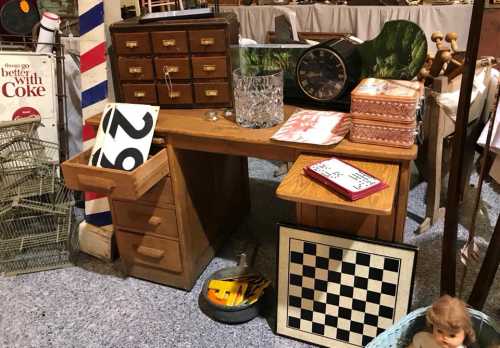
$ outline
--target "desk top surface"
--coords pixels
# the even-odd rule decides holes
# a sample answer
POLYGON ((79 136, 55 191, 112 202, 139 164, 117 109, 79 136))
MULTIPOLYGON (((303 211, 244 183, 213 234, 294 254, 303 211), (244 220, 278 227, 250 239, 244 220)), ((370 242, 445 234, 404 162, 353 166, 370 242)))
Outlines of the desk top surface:
POLYGON ((384 215, 390 215, 392 212, 394 200, 397 188, 399 168, 397 164, 392 164, 366 161, 364 160, 347 160, 347 162, 384 181, 389 187, 356 201, 350 201, 344 198, 340 195, 308 177, 304 173, 303 169, 308 166, 325 159, 325 157, 305 155, 300 155, 281 183, 276 191, 276 195, 283 199, 318 206, 322 206, 367 214, 384 215))
MULTIPOLYGON (((415 145, 408 149, 356 143, 345 139, 336 145, 324 146, 274 141, 269 138, 278 130, 281 125, 264 129, 251 129, 240 127, 233 120, 221 118, 216 121, 209 121, 203 118, 207 109, 161 109, 155 129, 156 135, 171 137, 182 136, 186 142, 186 136, 194 142, 199 150, 203 151, 204 141, 221 141, 228 145, 246 146, 251 156, 252 148, 260 145, 269 150, 291 150, 300 153, 313 153, 329 155, 335 155, 389 161, 406 161, 415 159, 417 154, 417 146, 415 145)), ((87 119, 87 124, 98 127, 101 115, 97 115, 87 119)), ((285 105, 285 117, 288 118, 295 110, 296 106, 285 105)), ((255 157, 259 157, 260 151, 256 151, 255 157)))

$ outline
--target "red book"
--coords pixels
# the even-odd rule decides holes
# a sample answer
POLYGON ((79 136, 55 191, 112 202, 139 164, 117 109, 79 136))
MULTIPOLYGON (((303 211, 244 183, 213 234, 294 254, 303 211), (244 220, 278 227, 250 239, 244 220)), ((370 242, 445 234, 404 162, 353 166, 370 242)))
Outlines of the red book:
POLYGON ((311 165, 304 168, 305 174, 315 180, 325 185, 346 198, 353 201, 363 198, 371 194, 379 191, 389 186, 378 178, 354 166, 336 158, 331 158, 311 165))

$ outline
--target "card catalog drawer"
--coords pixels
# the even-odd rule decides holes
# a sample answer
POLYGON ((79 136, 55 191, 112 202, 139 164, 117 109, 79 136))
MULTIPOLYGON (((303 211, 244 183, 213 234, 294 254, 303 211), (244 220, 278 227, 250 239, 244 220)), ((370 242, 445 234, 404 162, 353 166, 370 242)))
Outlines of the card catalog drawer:
POLYGON ((153 51, 156 53, 188 53, 187 35, 185 31, 166 31, 164 32, 152 32, 151 36, 153 44, 153 51))
POLYGON ((168 176, 161 180, 148 191, 141 197, 140 202, 144 202, 156 205, 163 204, 169 204, 174 205, 174 200, 171 180, 168 176))
POLYGON ((196 103, 212 104, 213 103, 228 103, 230 100, 228 85, 228 83, 221 82, 213 83, 194 83, 195 99, 196 103))
POLYGON ((192 89, 191 84, 172 84, 171 90, 164 84, 157 84, 159 104, 192 104, 193 100, 192 89))
POLYGON ((166 149, 162 149, 143 164, 132 171, 125 171, 113 169, 101 168, 88 165, 91 149, 81 153, 62 163, 62 169, 65 180, 65 184, 68 188, 79 191, 86 191, 102 193, 114 199, 137 200, 169 173, 168 161, 166 149))
POLYGON ((191 70, 188 57, 178 58, 164 58, 154 57, 155 65, 156 77, 163 81, 166 79, 166 75, 167 71, 169 76, 171 80, 179 79, 191 79, 191 70))
POLYGON ((192 57, 193 74, 194 78, 227 78, 227 72, 226 57, 221 56, 219 57, 192 57))
POLYGON ((155 105, 157 102, 156 88, 154 84, 123 84, 122 86, 123 94, 123 98, 125 102, 130 103, 147 104, 151 104, 155 105))
POLYGON ((170 237, 177 238, 178 236, 176 217, 174 209, 170 209, 136 203, 113 200, 113 218, 117 221, 113 221, 118 227, 129 230, 141 233, 153 233, 170 237))
POLYGON ((222 52, 226 51, 226 42, 225 31, 222 29, 216 29, 212 30, 193 30, 189 31, 189 39, 191 52, 222 52))
POLYGON ((123 231, 124 230, 116 229, 116 236, 119 252, 122 259, 125 264, 129 269, 136 265, 166 270, 179 273, 182 272, 182 265, 180 247, 179 243, 175 241, 146 235, 140 235, 123 231))
POLYGON ((150 38, 147 32, 141 33, 114 33, 115 45, 115 50, 117 54, 147 54, 151 52, 150 38))
POLYGON ((151 63, 151 59, 147 58, 132 58, 118 57, 118 63, 119 75, 121 80, 153 80, 153 67, 151 63))

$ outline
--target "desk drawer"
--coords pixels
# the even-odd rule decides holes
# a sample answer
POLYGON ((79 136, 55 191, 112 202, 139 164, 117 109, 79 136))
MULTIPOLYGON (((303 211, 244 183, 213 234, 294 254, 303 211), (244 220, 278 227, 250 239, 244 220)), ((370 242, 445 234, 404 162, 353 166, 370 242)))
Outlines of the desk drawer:
POLYGON ((221 56, 219 57, 192 57, 193 75, 194 78, 227 78, 227 73, 226 56, 221 56))
POLYGON ((79 191, 86 191, 102 193, 114 199, 133 200, 137 200, 169 173, 167 150, 163 149, 149 159, 143 164, 132 171, 126 171, 96 167, 88 165, 91 149, 81 153, 66 161, 61 165, 65 180, 65 184, 68 188, 79 191))
POLYGON ((197 53, 214 52, 226 52, 226 42, 225 31, 222 29, 216 29, 212 30, 189 30, 189 39, 191 52, 197 53))
POLYGON ((153 68, 152 64, 151 59, 147 58, 134 58, 118 57, 118 66, 120 78, 122 80, 153 80, 153 68))
POLYGON ((188 53, 187 35, 186 31, 165 31, 163 32, 152 32, 151 36, 153 44, 153 50, 155 53, 159 53, 163 54, 168 53, 188 53))
POLYGON ((140 202, 144 202, 155 205, 162 204, 169 204, 173 205, 174 201, 172 185, 170 177, 168 176, 161 180, 148 191, 140 198, 140 202))
POLYGON ((139 265, 147 267, 166 270, 178 273, 182 272, 182 261, 181 257, 180 246, 178 242, 166 239, 145 235, 140 235, 123 231, 124 230, 116 229, 116 237, 120 255, 127 268, 131 268, 135 265, 139 265))
POLYGON ((191 79, 191 70, 188 57, 180 58, 165 58, 155 57, 154 62, 155 62, 156 78, 165 81, 166 76, 166 72, 168 72, 171 80, 180 79, 191 79))
POLYGON ((141 233, 153 233, 174 238, 178 237, 177 225, 175 211, 174 209, 163 208, 155 206, 146 205, 138 203, 125 202, 113 200, 114 222, 118 227, 129 230, 141 233))
POLYGON ((173 84, 171 90, 164 84, 157 84, 159 104, 193 104, 193 97, 192 88, 191 84, 173 84))
POLYGON ((157 99, 156 88, 154 84, 123 84, 122 87, 123 93, 123 97, 124 101, 128 103, 149 104, 153 104, 153 105, 157 104, 157 99))
POLYGON ((115 49, 117 54, 148 54, 151 52, 151 48, 149 36, 147 32, 141 33, 114 33, 115 43, 115 49))
POLYGON ((219 103, 229 103, 230 99, 228 83, 224 82, 213 82, 209 83, 194 83, 195 99, 196 103, 206 104, 219 103))

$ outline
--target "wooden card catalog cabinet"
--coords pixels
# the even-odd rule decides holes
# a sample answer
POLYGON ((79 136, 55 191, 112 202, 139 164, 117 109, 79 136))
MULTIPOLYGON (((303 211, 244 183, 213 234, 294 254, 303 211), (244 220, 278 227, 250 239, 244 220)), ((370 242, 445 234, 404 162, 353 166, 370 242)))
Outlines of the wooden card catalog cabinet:
POLYGON ((229 45, 238 43, 239 26, 235 13, 223 13, 219 17, 193 20, 172 20, 140 24, 136 17, 113 24, 110 28, 113 44, 113 76, 117 100, 121 102, 159 105, 165 108, 180 107, 192 108, 221 107, 232 107, 231 67, 230 60, 229 45))

